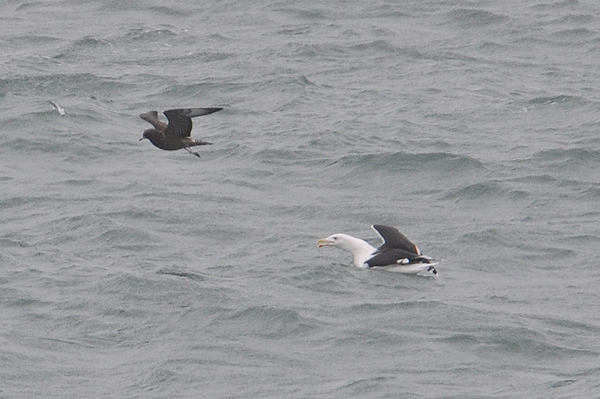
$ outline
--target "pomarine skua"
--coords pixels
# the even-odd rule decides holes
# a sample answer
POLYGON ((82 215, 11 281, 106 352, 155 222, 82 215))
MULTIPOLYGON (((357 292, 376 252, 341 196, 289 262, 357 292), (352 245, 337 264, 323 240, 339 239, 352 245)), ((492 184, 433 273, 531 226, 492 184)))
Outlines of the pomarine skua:
POLYGON ((168 120, 168 125, 159 120, 157 111, 151 111, 140 114, 140 118, 152 124, 154 128, 145 130, 140 140, 147 139, 155 146, 163 150, 171 151, 184 149, 190 153, 200 157, 198 153, 190 150, 189 147, 203 145, 209 145, 213 143, 191 138, 192 122, 191 118, 210 114, 221 110, 224 108, 187 108, 183 109, 171 109, 163 112, 168 120))

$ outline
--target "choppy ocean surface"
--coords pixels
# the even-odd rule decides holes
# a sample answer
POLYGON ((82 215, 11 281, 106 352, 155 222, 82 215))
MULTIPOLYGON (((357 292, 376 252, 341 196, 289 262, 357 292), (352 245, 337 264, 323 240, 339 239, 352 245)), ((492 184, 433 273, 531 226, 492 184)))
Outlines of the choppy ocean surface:
POLYGON ((2 1, 0 37, 0 398, 600 398, 600 231, 600 4, 585 0, 487 1, 266 1, 166 2, 118 1, 2 1), (372 223, 398 227, 427 254, 440 260, 437 279, 356 269, 349 254, 334 248, 317 249, 316 240, 340 231, 377 243, 372 223), (147 110, 221 105, 224 111, 194 119, 193 136, 215 144, 199 148, 201 160, 183 151, 165 152, 138 138, 149 125, 137 116, 147 110), (65 108, 61 116, 50 102, 65 108))

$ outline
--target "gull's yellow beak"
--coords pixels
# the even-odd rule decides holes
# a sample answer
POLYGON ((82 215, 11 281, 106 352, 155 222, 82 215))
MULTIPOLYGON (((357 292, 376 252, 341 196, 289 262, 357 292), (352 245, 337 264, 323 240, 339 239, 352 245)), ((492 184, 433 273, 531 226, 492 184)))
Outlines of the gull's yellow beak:
POLYGON ((327 246, 332 244, 332 241, 327 238, 322 238, 324 239, 319 239, 317 242, 318 247, 320 248, 324 246, 327 246))

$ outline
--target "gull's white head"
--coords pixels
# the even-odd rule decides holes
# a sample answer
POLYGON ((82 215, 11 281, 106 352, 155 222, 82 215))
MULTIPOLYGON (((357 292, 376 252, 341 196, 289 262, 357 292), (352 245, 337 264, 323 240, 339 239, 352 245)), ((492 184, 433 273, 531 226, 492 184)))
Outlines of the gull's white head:
POLYGON ((330 236, 326 238, 320 239, 317 243, 319 248, 326 246, 331 246, 338 247, 345 250, 351 251, 350 246, 350 242, 355 238, 343 233, 338 233, 330 236))
POLYGON ((353 255, 354 264, 358 267, 365 267, 365 263, 376 250, 366 242, 362 240, 343 233, 338 233, 319 240, 317 242, 319 248, 326 246, 330 246, 337 247, 343 250, 351 252, 353 255))

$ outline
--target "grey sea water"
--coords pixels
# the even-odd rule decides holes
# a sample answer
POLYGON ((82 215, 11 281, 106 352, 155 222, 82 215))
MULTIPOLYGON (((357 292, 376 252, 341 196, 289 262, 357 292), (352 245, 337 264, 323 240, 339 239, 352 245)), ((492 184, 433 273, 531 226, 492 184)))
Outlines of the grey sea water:
POLYGON ((591 0, 484 1, 217 1, 212 3, 133 1, 4 1, 0 22, 0 398, 600 398, 600 307, 598 253, 600 246, 600 5, 591 0), (315 240, 340 231, 377 243, 372 223, 395 225, 429 255, 441 260, 437 279, 356 269, 349 254, 332 248, 317 249, 315 240), (142 111, 220 105, 224 111, 195 119, 193 136, 215 143, 200 149, 201 160, 183 151, 165 152, 138 138, 149 125, 137 117, 142 111), (63 106, 66 115, 60 115, 50 102, 63 106))

